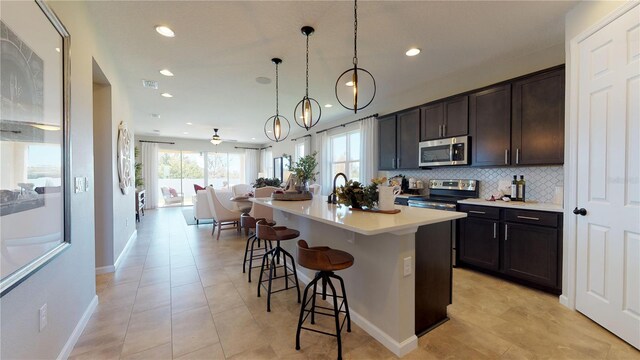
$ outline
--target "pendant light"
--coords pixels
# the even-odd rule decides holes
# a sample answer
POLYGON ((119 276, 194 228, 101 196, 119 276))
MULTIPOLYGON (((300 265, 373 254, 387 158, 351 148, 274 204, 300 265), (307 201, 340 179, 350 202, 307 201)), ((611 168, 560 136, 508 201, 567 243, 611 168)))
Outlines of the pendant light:
POLYGON ((275 84, 276 92, 276 114, 267 119, 264 126, 264 130, 265 134, 269 140, 277 142, 283 141, 288 137, 290 129, 290 124, 288 120, 283 116, 279 114, 279 99, 278 94, 279 90, 278 85, 279 87, 278 65, 283 61, 278 58, 273 58, 272 61, 275 65, 276 71, 276 80, 275 84))
POLYGON ((214 128, 214 134, 211 139, 210 142, 215 145, 218 145, 223 142, 222 141, 221 137, 218 134, 218 129, 216 128, 214 128))
POLYGON ((294 110, 294 119, 297 125, 308 130, 317 124, 321 117, 321 108, 318 102, 314 99, 309 97, 309 36, 314 32, 314 28, 309 26, 305 26, 301 28, 302 34, 306 36, 306 86, 305 95, 302 99, 296 106, 294 110))
POLYGON ((339 103, 348 110, 352 110, 356 113, 370 105, 374 98, 376 93, 376 86, 375 79, 371 73, 365 69, 358 67, 357 48, 357 30, 358 26, 357 7, 357 0, 354 0, 354 47, 353 68, 348 69, 339 76, 335 86, 335 91, 336 97, 339 103), (345 105, 345 103, 350 103, 349 105, 345 105), (351 99, 351 104, 348 100, 351 99))

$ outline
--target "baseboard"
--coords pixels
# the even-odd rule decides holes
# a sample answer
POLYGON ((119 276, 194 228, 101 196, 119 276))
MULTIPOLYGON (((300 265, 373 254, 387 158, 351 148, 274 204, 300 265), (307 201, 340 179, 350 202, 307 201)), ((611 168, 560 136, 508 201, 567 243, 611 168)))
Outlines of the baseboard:
POLYGON ((95 270, 96 275, 115 272, 115 267, 116 266, 111 265, 107 266, 97 267, 95 270))
POLYGON ((95 295, 78 322, 74 330, 65 344, 57 358, 59 360, 64 360, 68 358, 89 321, 98 304, 98 297, 99 296, 95 295))
POLYGON ((127 243, 115 262, 114 263, 114 270, 118 269, 119 265, 123 259, 126 255, 135 239, 137 238, 137 230, 134 230, 127 242, 127 243))
MULTIPOLYGON (((379 328, 351 309, 350 310, 351 320, 384 346, 396 355, 396 356, 401 357, 416 349, 418 346, 418 337, 414 334, 400 343, 379 328)), ((296 267, 298 278, 305 283, 308 284, 312 279, 307 276, 304 272, 302 272, 300 267, 296 267)))
POLYGON ((573 310, 574 309, 570 306, 568 297, 564 295, 560 295, 559 300, 560 304, 568 308, 573 310))

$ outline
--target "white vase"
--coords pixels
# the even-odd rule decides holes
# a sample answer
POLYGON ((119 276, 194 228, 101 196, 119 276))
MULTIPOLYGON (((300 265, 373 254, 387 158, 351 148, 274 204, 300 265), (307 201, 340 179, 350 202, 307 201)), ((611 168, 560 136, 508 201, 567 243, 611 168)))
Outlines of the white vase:
POLYGON ((378 185, 379 198, 378 201, 378 209, 384 211, 389 211, 395 209, 394 205, 396 196, 400 194, 401 190, 400 186, 386 186, 378 185))

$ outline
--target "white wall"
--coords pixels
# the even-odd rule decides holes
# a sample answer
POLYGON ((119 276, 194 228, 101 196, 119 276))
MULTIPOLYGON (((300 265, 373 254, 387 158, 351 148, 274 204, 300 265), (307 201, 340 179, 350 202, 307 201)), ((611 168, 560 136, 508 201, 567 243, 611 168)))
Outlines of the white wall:
MULTIPOLYGON (((72 162, 71 177, 87 176, 90 184, 89 192, 71 195, 71 247, 10 292, 0 299, 1 322, 0 359, 50 359, 58 356, 85 311, 95 297, 94 220, 93 167, 92 56, 98 61, 112 83, 113 113, 116 119, 128 119, 129 110, 120 80, 116 76, 109 52, 98 41, 81 2, 47 2, 58 15, 71 35, 71 120, 72 162), (48 303, 48 326, 40 333, 38 326, 38 310, 44 303, 48 303)), ((114 209, 120 217, 133 215, 134 206, 133 197, 120 197, 114 200, 114 209)), ((118 229, 118 236, 133 232, 131 219, 128 229, 118 229)))

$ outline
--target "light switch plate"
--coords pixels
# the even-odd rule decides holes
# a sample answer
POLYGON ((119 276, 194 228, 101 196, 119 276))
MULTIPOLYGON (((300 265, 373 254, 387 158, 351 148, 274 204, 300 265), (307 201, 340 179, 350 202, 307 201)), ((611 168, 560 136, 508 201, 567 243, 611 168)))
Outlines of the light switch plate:
POLYGON ((404 264, 403 266, 404 270, 403 273, 405 277, 408 276, 410 276, 412 273, 412 257, 405 257, 403 263, 404 264))

